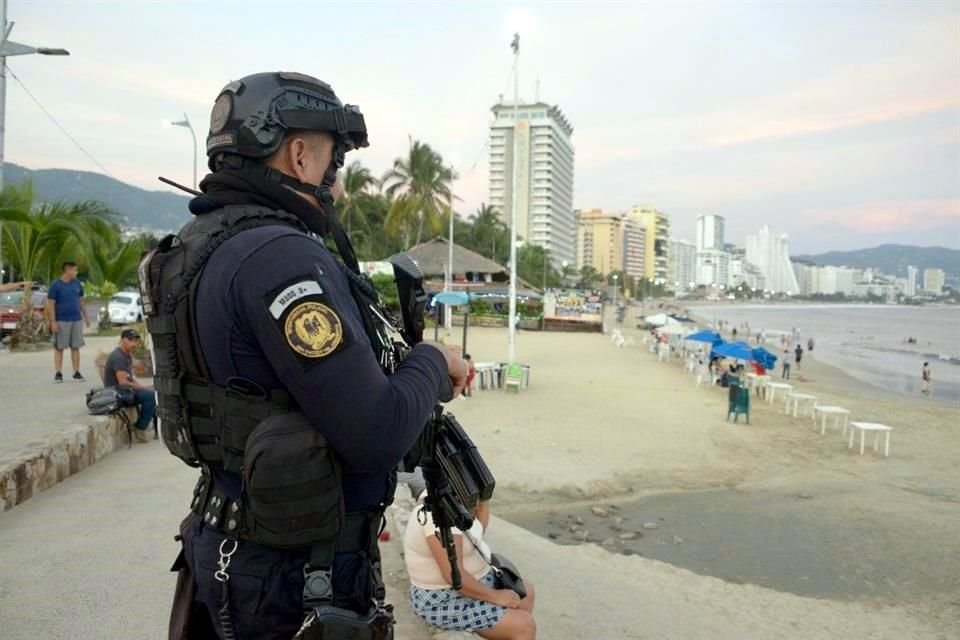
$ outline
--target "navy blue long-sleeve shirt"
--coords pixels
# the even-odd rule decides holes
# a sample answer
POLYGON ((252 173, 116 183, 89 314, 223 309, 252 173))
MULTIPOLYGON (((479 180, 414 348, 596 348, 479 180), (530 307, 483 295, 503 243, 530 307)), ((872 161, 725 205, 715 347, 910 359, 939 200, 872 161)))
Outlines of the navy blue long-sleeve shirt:
MULTIPOLYGON (((345 463, 344 492, 347 511, 372 509, 382 498, 391 471, 419 436, 448 376, 445 358, 436 348, 418 345, 392 376, 383 374, 368 340, 348 282, 332 254, 320 241, 288 227, 271 225, 242 232, 216 250, 201 275, 196 296, 196 317, 200 346, 215 384, 224 385, 229 377, 244 377, 267 389, 286 388, 309 419, 320 430, 345 463), (306 330, 312 330, 311 322, 325 322, 329 340, 318 348, 299 342, 293 316, 307 309, 323 309, 319 319, 307 318, 306 330)), ((219 471, 214 477, 232 497, 239 497, 239 476, 219 471)))

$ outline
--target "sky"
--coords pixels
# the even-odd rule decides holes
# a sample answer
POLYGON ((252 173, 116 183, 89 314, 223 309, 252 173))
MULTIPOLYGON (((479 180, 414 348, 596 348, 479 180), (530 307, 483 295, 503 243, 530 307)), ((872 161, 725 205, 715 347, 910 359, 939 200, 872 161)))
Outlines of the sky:
MULTIPOLYGON (((70 49, 71 57, 10 57, 7 64, 71 135, 115 177, 148 189, 163 189, 158 174, 190 185, 192 156, 189 131, 160 125, 186 113, 197 129, 201 170, 210 109, 222 85, 250 73, 271 70, 301 71, 328 81, 345 102, 359 105, 366 116, 372 146, 348 155, 381 175, 415 138, 432 145, 461 175, 454 186, 459 214, 470 215, 487 197, 486 143, 492 107, 501 93, 512 99, 510 36, 520 31, 520 96, 532 101, 539 80, 539 99, 559 106, 575 128, 575 207, 622 211, 635 204, 651 204, 670 215, 675 237, 693 241, 696 215, 709 212, 727 217, 727 241, 739 244, 762 224, 790 236, 791 254, 860 248, 890 242, 960 248, 960 1, 824 2, 543 3, 453 2, 442 3, 196 2, 110 2, 11 0, 7 8, 14 42, 70 49)), ((100 170, 45 117, 16 81, 7 78, 6 159, 29 167, 100 170)))

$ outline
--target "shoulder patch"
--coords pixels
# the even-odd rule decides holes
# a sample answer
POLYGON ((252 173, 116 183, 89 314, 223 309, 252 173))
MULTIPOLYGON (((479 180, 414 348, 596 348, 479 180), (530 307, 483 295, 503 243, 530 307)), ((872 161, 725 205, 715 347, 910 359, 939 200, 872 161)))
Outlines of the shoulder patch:
POLYGON ((290 280, 270 291, 263 297, 263 305, 269 321, 279 333, 285 345, 304 369, 308 370, 321 363, 324 359, 351 343, 350 337, 332 299, 318 275, 304 274, 290 280))
POLYGON ((316 359, 323 358, 335 352, 343 343, 343 327, 339 317, 330 307, 320 302, 304 301, 296 304, 291 310, 284 323, 284 335, 289 346, 298 354, 306 358, 316 359))
POLYGON ((323 294, 323 289, 317 281, 312 279, 307 279, 291 284, 278 293, 269 306, 269 312, 275 320, 279 320, 288 307, 299 300, 309 296, 314 296, 323 294))

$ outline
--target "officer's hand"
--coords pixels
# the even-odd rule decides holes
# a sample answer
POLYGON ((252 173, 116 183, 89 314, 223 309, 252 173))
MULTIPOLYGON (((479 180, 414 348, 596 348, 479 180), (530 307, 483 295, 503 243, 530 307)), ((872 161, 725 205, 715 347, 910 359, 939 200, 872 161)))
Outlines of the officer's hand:
POLYGON ((445 346, 441 344, 432 342, 425 342, 440 351, 444 356, 447 364, 450 383, 452 390, 452 399, 457 397, 465 387, 467 377, 469 372, 469 368, 465 361, 445 346))

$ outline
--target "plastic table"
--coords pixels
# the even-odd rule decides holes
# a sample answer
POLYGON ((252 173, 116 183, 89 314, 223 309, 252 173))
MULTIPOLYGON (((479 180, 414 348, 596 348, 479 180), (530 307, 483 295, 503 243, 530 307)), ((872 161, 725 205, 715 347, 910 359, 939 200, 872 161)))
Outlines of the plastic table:
POLYGON ((821 435, 824 435, 827 427, 827 419, 828 415, 834 416, 834 427, 842 427, 842 435, 846 435, 848 424, 850 411, 840 406, 828 405, 822 406, 814 406, 812 417, 815 426, 818 415, 822 417, 821 435))
POLYGON ((890 439, 893 428, 888 426, 876 423, 858 422, 850 422, 850 436, 848 449, 853 449, 855 433, 858 429, 860 432, 860 455, 864 454, 864 446, 865 436, 868 431, 875 431, 874 452, 878 451, 879 438, 881 433, 885 433, 885 445, 884 456, 889 457, 890 439))
POLYGON ((782 390, 788 393, 793 390, 793 386, 787 383, 775 382, 769 382, 765 385, 769 391, 767 398, 769 404, 773 404, 776 395, 778 390, 782 390))
POLYGON ((792 391, 787 393, 785 405, 785 413, 789 415, 790 413, 790 405, 793 404, 793 411, 792 413, 794 418, 798 417, 800 403, 802 402, 810 405, 811 409, 811 415, 813 415, 813 408, 816 404, 817 397, 811 394, 797 393, 792 391))

